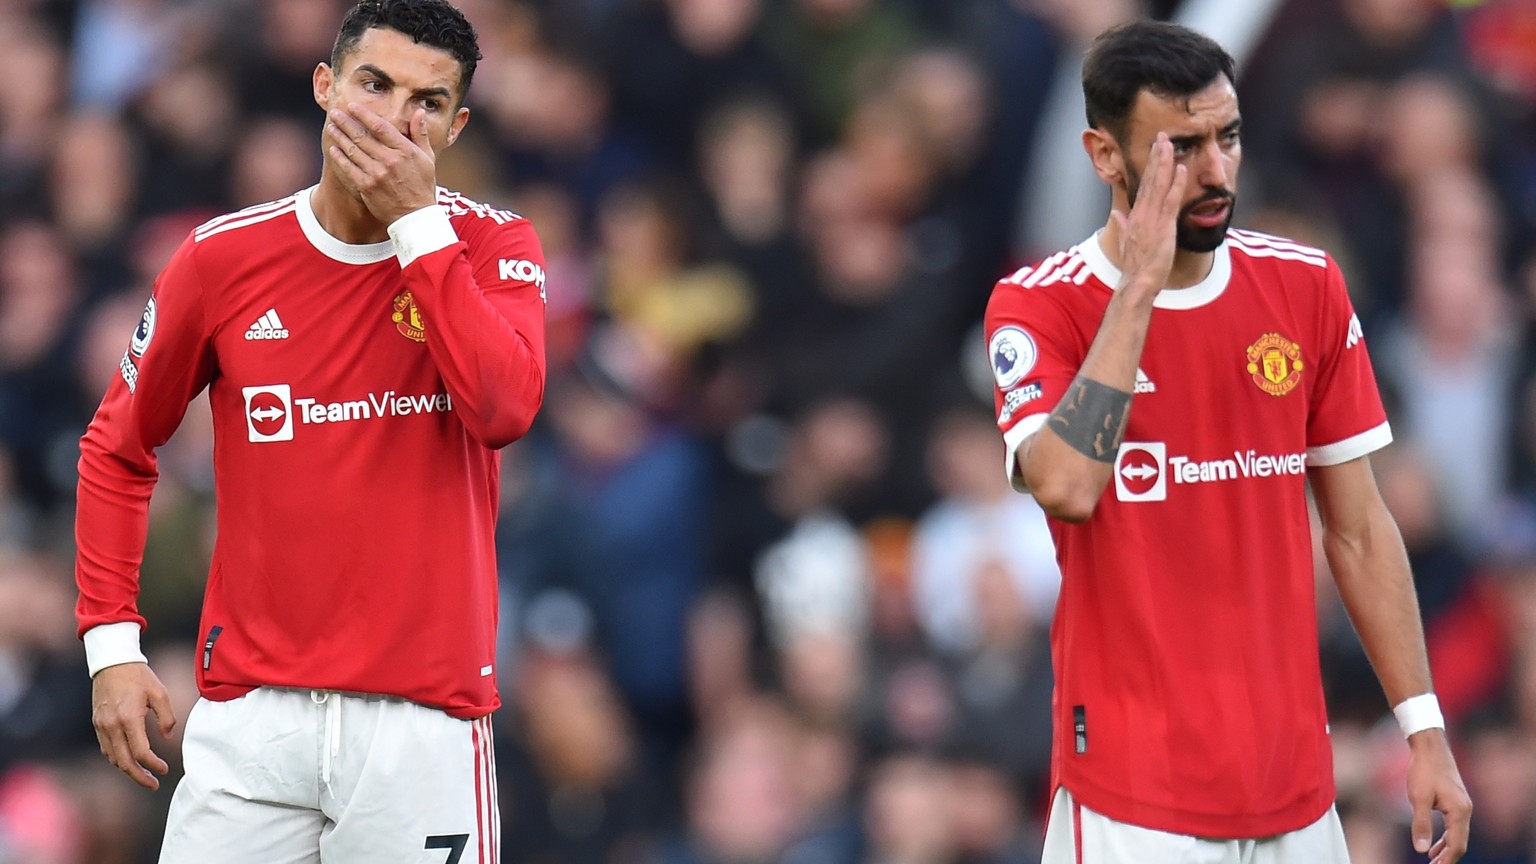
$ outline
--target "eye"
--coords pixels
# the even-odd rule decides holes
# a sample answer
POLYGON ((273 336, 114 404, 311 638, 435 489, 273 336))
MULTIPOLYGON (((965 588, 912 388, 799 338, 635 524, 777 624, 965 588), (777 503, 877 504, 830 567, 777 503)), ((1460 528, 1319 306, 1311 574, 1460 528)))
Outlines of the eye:
POLYGON ((362 84, 364 90, 371 93, 378 93, 383 92, 383 83, 375 79, 365 79, 362 84))
POLYGON ((442 104, 436 99, 430 98, 422 100, 422 105, 428 112, 435 112, 439 110, 442 104))

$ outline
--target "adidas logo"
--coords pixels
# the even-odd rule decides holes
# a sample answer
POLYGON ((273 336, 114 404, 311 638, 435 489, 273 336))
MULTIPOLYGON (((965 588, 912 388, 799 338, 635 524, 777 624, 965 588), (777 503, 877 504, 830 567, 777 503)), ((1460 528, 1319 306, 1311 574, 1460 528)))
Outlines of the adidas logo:
POLYGON ((1151 381, 1142 369, 1137 368, 1135 378, 1134 389, 1134 393, 1138 394, 1147 393, 1154 393, 1157 389, 1155 383, 1151 381))
POLYGON ((290 332, 284 327, 277 314, 275 308, 271 308, 245 332, 245 339, 249 341, 260 340, 277 340, 289 338, 290 332))

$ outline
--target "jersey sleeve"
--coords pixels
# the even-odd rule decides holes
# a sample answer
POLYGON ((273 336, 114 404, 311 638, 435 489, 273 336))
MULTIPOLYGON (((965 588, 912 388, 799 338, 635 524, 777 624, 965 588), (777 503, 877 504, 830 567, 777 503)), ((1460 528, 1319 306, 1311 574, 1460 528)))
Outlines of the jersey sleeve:
POLYGON ((177 430, 191 400, 207 385, 215 369, 203 288, 196 269, 193 240, 188 237, 157 279, 144 313, 129 342, 114 378, 80 442, 76 514, 76 579, 79 592, 76 609, 79 636, 85 638, 91 674, 106 666, 138 659, 138 632, 146 624, 136 607, 151 495, 158 477, 155 450, 177 430))
POLYGON ((989 367, 992 373, 996 419, 1005 443, 1005 471, 1015 490, 1026 491, 1016 458, 1019 447, 1031 434, 1040 429, 1075 377, 1084 358, 1070 332, 1061 309, 1040 290, 1026 288, 1010 279, 996 284, 985 315, 989 367))
POLYGON ((466 237, 461 238, 443 207, 434 204, 403 217, 390 226, 406 284, 427 322, 427 347, 470 435, 489 448, 499 448, 520 438, 529 429, 542 402, 545 382, 544 263, 542 250, 532 227, 526 220, 498 211, 464 220, 466 237))
POLYGON ((1391 442, 1392 436, 1365 342, 1362 327, 1349 298, 1341 271, 1331 257, 1327 261, 1317 342, 1318 352, 1316 383, 1311 393, 1307 429, 1307 464, 1313 468, 1344 463, 1374 451, 1391 442))

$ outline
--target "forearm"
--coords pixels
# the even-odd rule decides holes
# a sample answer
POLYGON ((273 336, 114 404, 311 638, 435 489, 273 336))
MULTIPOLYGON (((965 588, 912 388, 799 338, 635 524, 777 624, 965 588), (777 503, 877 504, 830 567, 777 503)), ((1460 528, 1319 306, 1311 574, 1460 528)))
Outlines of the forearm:
POLYGON ((152 465, 147 471, 98 446, 89 434, 82 444, 77 491, 75 530, 76 534, 77 636, 102 625, 130 622, 141 628, 145 622, 135 607, 139 589, 138 575, 147 531, 149 502, 156 478, 152 465))
POLYGON ((1348 534, 1334 531, 1325 532, 1324 549, 1344 604, 1390 704, 1395 706, 1410 697, 1431 691, 1432 687, 1421 620, 1407 556, 1398 530, 1385 509, 1379 508, 1361 522, 1359 529, 1348 534))
MULTIPOLYGON (((426 323, 426 345, 453 401, 455 411, 472 436, 488 447, 498 448, 520 438, 528 430, 542 402, 545 380, 541 314, 515 323, 492 302, 475 282, 473 272, 465 254, 442 251, 457 240, 427 239, 427 252, 401 253, 407 283, 426 323)), ((445 217, 438 230, 453 232, 445 217)))
POLYGON ((1088 516, 1110 479, 1113 465, 1129 419, 1136 370, 1146 341, 1155 291, 1142 291, 1130 284, 1117 291, 1107 307, 1100 328, 1077 375, 1043 427, 1023 444, 1019 462, 1023 479, 1044 507, 1056 517, 1078 522, 1088 516))

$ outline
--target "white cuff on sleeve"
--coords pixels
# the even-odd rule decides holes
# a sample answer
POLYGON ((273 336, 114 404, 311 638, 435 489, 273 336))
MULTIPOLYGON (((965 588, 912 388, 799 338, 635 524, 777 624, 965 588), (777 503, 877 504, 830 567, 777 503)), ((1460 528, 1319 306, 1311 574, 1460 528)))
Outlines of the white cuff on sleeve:
POLYGON ((1445 723, 1437 697, 1432 693, 1424 693, 1405 700, 1392 709, 1405 737, 1410 737, 1418 732, 1434 728, 1445 729, 1445 723))
POLYGON ((402 216, 389 226, 387 230, 394 243, 397 257, 403 269, 419 257, 447 247, 459 241, 448 215, 442 207, 435 203, 402 216))
POLYGON ((87 659, 89 673, 92 677, 102 669, 121 664, 148 661, 140 647, 140 629, 137 623, 130 621, 99 625, 87 631, 83 638, 87 659))

